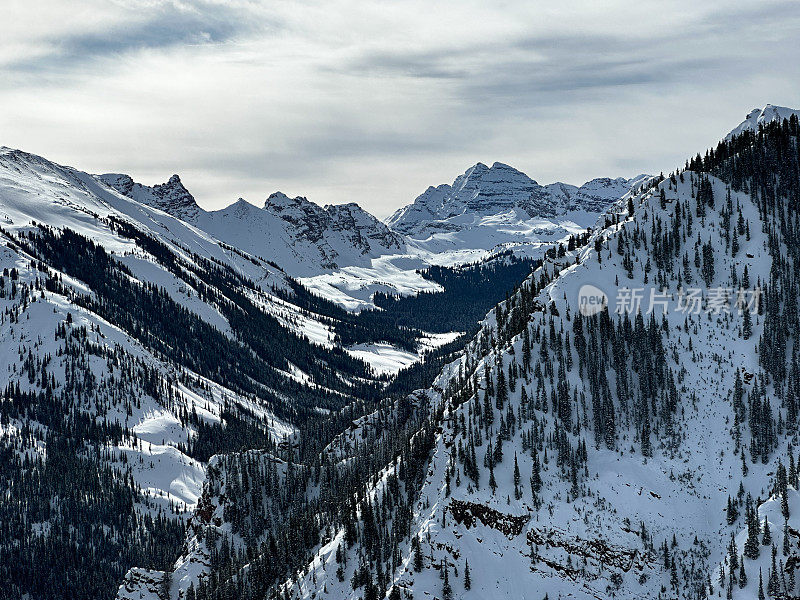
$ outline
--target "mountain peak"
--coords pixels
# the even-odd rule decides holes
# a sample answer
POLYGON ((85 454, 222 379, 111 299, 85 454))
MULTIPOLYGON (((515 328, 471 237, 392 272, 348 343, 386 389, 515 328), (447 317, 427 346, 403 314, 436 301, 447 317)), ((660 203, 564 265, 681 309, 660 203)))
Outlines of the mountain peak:
POLYGON ((479 162, 462 173, 451 185, 444 184, 436 187, 430 187, 411 204, 396 211, 386 222, 392 229, 419 239, 426 239, 435 234, 451 235, 476 227, 483 231, 500 225, 511 233, 506 236, 513 240, 524 238, 522 232, 540 228, 540 224, 521 226, 519 220, 548 219, 579 210, 587 222, 631 189, 633 181, 622 178, 599 178, 586 183, 581 187, 560 183, 543 186, 518 169, 501 162, 494 162, 491 167, 479 162))
POLYGON ((128 196, 135 184, 134 180, 127 174, 109 173, 98 176, 99 179, 106 184, 124 195, 128 196))
POLYGON ((289 198, 286 194, 280 191, 276 191, 274 192, 268 196, 267 201, 268 202, 271 200, 280 200, 284 199, 288 200, 289 198))
POLYGON ((517 174, 525 175, 522 172, 505 163, 494 161, 491 166, 491 167, 480 161, 465 171, 463 175, 470 176, 474 176, 476 175, 483 176, 489 173, 511 172, 517 174))
POLYGON ((729 140, 733 137, 741 134, 745 131, 757 131, 759 126, 775 121, 782 121, 790 118, 794 115, 800 117, 800 110, 771 104, 766 104, 763 109, 755 108, 746 115, 745 120, 741 123, 728 134, 724 139, 729 140))
POLYGON ((114 189, 120 193, 141 203, 161 210, 183 220, 190 221, 196 219, 201 210, 193 196, 182 183, 179 175, 174 174, 164 183, 155 185, 151 187, 135 182, 129 175, 116 173, 109 173, 96 176, 96 179, 114 189))
POLYGON ((292 198, 280 191, 271 193, 265 202, 263 208, 266 210, 276 210, 281 211, 291 207, 303 207, 304 210, 316 211, 319 207, 311 202, 306 197, 298 196, 292 198))

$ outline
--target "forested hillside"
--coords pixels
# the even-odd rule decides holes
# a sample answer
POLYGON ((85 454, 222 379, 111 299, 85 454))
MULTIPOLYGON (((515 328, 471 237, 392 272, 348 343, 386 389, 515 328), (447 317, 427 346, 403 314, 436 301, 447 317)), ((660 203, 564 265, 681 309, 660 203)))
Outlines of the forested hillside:
POLYGON ((796 262, 800 175, 797 117, 738 135, 618 203, 584 244, 547 260, 514 294, 491 311, 461 357, 446 367, 429 391, 382 405, 312 457, 289 448, 277 458, 292 475, 300 511, 317 515, 315 534, 291 546, 304 549, 281 563, 271 548, 284 524, 267 526, 255 542, 223 514, 241 519, 254 498, 286 498, 281 492, 250 488, 240 503, 223 485, 239 485, 247 455, 239 455, 221 477, 227 484, 205 488, 209 515, 222 514, 220 521, 195 514, 186 559, 195 570, 177 570, 175 583, 190 597, 298 597, 409 598, 430 594, 443 598, 547 596, 649 598, 790 597, 797 593, 794 569, 800 559, 796 536, 797 430, 798 424, 796 262), (593 315, 579 309, 587 284, 605 292, 608 306, 593 315), (197 567, 204 553, 214 556, 220 568, 197 567), (348 491, 338 487, 344 473, 347 478, 348 491))

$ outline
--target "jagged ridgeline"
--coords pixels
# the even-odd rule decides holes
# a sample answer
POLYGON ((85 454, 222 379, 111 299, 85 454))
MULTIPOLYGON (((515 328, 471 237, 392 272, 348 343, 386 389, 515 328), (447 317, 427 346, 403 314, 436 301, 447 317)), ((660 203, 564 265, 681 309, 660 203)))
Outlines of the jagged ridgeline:
POLYGON ((460 358, 446 366, 430 390, 383 402, 312 456, 288 445, 271 452, 229 454, 215 463, 198 512, 192 518, 186 550, 173 573, 164 577, 187 598, 346 598, 476 597, 675 598, 796 596, 795 566, 800 565, 800 498, 797 493, 798 365, 797 263, 800 220, 800 126, 794 117, 734 136, 667 177, 659 177, 613 207, 597 230, 549 258, 512 296, 492 310, 460 358), (606 292, 610 307, 588 316, 578 311, 580 289, 588 283, 606 292), (633 290, 643 290, 642 305, 627 311, 633 290))

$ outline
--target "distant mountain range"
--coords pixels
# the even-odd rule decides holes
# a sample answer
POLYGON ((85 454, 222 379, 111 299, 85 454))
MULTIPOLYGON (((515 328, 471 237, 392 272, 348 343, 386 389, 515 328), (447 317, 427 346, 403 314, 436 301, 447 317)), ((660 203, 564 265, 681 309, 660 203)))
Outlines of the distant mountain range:
POLYGON ((386 222, 391 228, 408 236, 423 246, 430 247, 453 245, 488 249, 494 244, 552 241, 593 224, 599 214, 612 203, 648 179, 645 174, 632 179, 616 178, 601 178, 590 181, 579 187, 559 182, 543 186, 520 171, 497 161, 491 167, 479 162, 457 178, 453 183, 430 187, 411 204, 396 211, 386 222))
MULTIPOLYGON (((456 179, 453 184, 429 188, 411 204, 400 209, 383 223, 354 203, 320 206, 301 196, 291 198, 280 192, 272 193, 260 208, 242 199, 221 210, 207 211, 201 208, 176 174, 161 185, 148 186, 133 181, 127 174, 100 174, 97 179, 137 202, 156 208, 195 226, 223 242, 275 263, 292 276, 313 277, 351 267, 370 269, 374 259, 390 256, 423 258, 425 264, 453 263, 453 252, 472 251, 470 259, 498 247, 536 246, 554 241, 594 224, 599 214, 613 202, 647 179, 645 175, 630 179, 595 179, 579 187, 558 182, 543 187, 523 173, 507 165, 496 163, 491 167, 478 163, 456 179)), ((375 278, 383 279, 383 272, 376 272, 375 278)))

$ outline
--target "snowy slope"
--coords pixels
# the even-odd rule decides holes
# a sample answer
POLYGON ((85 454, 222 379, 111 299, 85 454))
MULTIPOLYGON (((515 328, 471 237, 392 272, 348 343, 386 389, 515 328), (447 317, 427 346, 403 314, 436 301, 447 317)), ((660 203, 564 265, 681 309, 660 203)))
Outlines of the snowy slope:
MULTIPOLYGON (((0 225, 3 229, 4 246, 0 252, 0 271, 17 269, 16 288, 34 288, 43 275, 30 265, 30 257, 12 242, 14 237, 35 229, 34 223, 54 224, 84 234, 120 260, 138 281, 159 285, 174 301, 229 336, 229 325, 215 304, 202 300, 196 289, 170 272, 151 255, 112 228, 108 217, 123 219, 164 240, 180 256, 191 261, 189 251, 227 265, 263 284, 266 289, 284 285, 283 274, 267 265, 249 260, 244 254, 228 251, 206 234, 165 213, 146 207, 108 190, 86 174, 17 150, 0 149, 0 225)), ((4 319, 0 331, 0 342, 5 349, 37 340, 35 356, 57 355, 63 343, 52 336, 69 314, 72 324, 68 329, 88 328, 98 356, 113 351, 154 369, 170 382, 176 402, 167 407, 140 388, 130 392, 140 396, 136 408, 126 414, 122 406, 105 412, 87 405, 97 416, 110 422, 118 420, 132 431, 138 442, 125 442, 113 448, 114 460, 131 465, 134 479, 151 496, 190 510, 196 502, 204 477, 203 465, 183 454, 177 447, 196 435, 195 428, 178 417, 182 410, 195 411, 204 422, 219 423, 223 404, 231 401, 264 418, 270 418, 269 411, 217 383, 193 376, 197 382, 203 381, 202 388, 177 380, 177 366, 157 357, 123 331, 93 313, 72 304, 68 298, 46 290, 34 303, 20 305, 21 297, 0 299, 5 307, 15 307, 26 316, 12 320, 4 319)), ((17 353, 0 354, 0 388, 20 381, 24 389, 37 387, 22 376, 17 353)), ((91 365, 96 378, 113 388, 115 367, 98 358, 91 365)), ((92 292, 80 281, 61 273, 61 279, 77 293, 92 292)), ((274 419, 276 440, 292 432, 294 428, 274 419)), ((64 381, 64 361, 53 367, 57 381, 64 381)))
POLYGON ((0 171, 2 175, 2 202, 0 206, 0 223, 5 227, 25 224, 32 221, 68 227, 78 232, 99 236, 96 240, 110 251, 122 250, 123 246, 98 222, 98 218, 111 215, 126 219, 160 237, 178 253, 192 252, 230 266, 260 284, 266 289, 274 286, 283 287, 285 277, 278 269, 231 250, 206 233, 180 219, 165 213, 158 207, 151 208, 149 202, 134 201, 116 192, 89 174, 53 163, 39 156, 1 146, 0 151, 0 171))
MULTIPOLYGON (((125 333, 92 313, 75 307, 64 297, 46 291, 22 311, 23 317, 14 321, 6 320, 0 326, 0 343, 4 348, 23 347, 35 340, 36 356, 61 356, 68 340, 53 339, 53 333, 60 325, 80 336, 83 328, 91 332, 89 339, 94 348, 87 359, 100 391, 98 403, 105 406, 104 394, 108 391, 114 398, 123 389, 119 371, 102 357, 107 353, 115 353, 117 365, 138 364, 155 370, 166 380, 173 382, 171 392, 175 401, 168 406, 147 392, 141 384, 133 383, 126 392, 136 405, 127 409, 123 404, 104 409, 90 401, 83 408, 102 421, 122 423, 131 430, 134 438, 109 447, 111 463, 123 469, 128 465, 134 481, 163 509, 171 505, 182 511, 192 509, 199 496, 205 472, 202 464, 184 454, 178 447, 196 436, 196 428, 180 418, 182 411, 196 412, 201 420, 209 424, 220 423, 220 416, 224 403, 231 402, 269 419, 270 412, 222 386, 205 380, 203 388, 179 382, 175 366, 156 357, 125 333)), ((0 269, 16 268, 18 272, 17 289, 34 286, 39 273, 28 267, 29 257, 4 248, 0 255, 0 269)), ((23 390, 37 389, 39 384, 24 376, 17 353, 1 353, 2 388, 19 383, 23 390)), ((50 365, 49 371, 59 383, 70 380, 65 373, 73 363, 64 356, 50 365)), ((276 440, 292 433, 293 428, 274 418, 276 440)), ((5 307, 19 307, 22 297, 0 300, 5 307)), ((81 284, 62 275, 77 291, 81 291, 81 284)))

